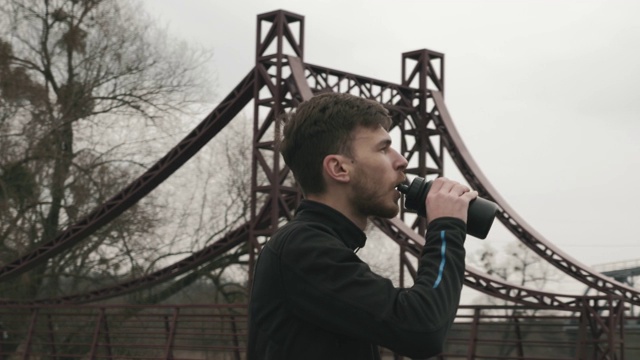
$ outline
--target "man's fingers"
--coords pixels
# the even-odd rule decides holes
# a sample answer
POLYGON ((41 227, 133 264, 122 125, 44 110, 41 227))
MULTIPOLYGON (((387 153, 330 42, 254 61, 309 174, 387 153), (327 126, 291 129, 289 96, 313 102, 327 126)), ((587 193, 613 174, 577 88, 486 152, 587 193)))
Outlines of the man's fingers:
POLYGON ((462 194, 461 197, 464 198, 470 202, 478 197, 478 192, 474 190, 470 190, 462 194))
POLYGON ((450 191, 456 195, 461 196, 466 193, 472 190, 468 187, 464 185, 457 183, 456 184, 450 191))
POLYGON ((431 186, 429 190, 430 192, 432 191, 436 192, 440 190, 443 186, 445 183, 447 179, 442 177, 438 178, 436 178, 436 179, 432 181, 431 186))
POLYGON ((461 185, 458 182, 450 180, 444 177, 441 177, 434 180, 431 186, 430 192, 431 191, 445 193, 453 193, 457 195, 461 194, 458 189, 461 185))
POLYGON ((434 180, 431 185, 430 192, 437 193, 451 194, 459 197, 466 193, 472 191, 469 187, 452 180, 442 177, 441 177, 434 180))

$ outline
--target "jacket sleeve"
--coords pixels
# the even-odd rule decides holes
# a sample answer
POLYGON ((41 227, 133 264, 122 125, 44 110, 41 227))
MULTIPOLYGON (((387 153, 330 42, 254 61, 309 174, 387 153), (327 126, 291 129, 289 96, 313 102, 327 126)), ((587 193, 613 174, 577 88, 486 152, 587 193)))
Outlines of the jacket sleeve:
POLYGON ((455 317, 459 303, 464 274, 465 262, 464 238, 466 234, 464 221, 452 218, 441 218, 430 222, 414 285, 409 288, 395 288, 391 281, 376 274, 339 240, 322 229, 307 224, 303 229, 299 228, 284 243, 281 249, 280 268, 289 308, 294 314, 326 330, 373 342, 406 356, 427 357, 440 353, 447 333, 455 317))

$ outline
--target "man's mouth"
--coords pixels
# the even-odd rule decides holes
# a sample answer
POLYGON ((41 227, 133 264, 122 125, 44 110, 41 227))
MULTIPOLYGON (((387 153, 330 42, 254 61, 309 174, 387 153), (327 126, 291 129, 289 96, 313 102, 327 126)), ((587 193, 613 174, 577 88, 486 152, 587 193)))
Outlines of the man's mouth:
POLYGON ((398 182, 394 185, 394 189, 398 189, 403 185, 409 185, 409 182, 405 175, 402 180, 398 182))
POLYGON ((401 195, 400 191, 396 190, 395 199, 397 201, 402 197, 402 193, 401 195))

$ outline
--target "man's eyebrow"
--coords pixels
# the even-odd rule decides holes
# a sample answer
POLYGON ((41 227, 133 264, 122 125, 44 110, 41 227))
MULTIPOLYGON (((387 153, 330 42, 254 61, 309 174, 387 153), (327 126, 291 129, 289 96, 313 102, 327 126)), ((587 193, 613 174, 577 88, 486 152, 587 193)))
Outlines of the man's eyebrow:
POLYGON ((390 146, 392 144, 392 140, 390 139, 383 139, 385 140, 381 140, 378 144, 378 146, 383 147, 390 146))

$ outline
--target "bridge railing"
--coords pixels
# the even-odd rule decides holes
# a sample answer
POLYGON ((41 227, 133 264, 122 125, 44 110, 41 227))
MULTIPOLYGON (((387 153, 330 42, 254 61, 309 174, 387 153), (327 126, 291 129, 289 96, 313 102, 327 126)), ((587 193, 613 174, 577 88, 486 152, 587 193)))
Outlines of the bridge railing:
POLYGON ((504 360, 517 359, 541 360, 546 359, 562 360, 613 359, 640 359, 640 318, 636 316, 624 316, 616 328, 609 331, 594 331, 593 318, 588 309, 573 312, 569 311, 545 310, 519 306, 496 306, 461 306, 455 323, 448 337, 445 352, 441 355, 441 359, 500 359, 504 360))
MULTIPOLYGON (((0 308, 0 359, 176 359, 238 360, 246 358, 247 332, 247 304, 229 305, 209 305, 141 306, 109 305, 80 306, 76 305, 28 306, 4 306, 0 308)), ((618 360, 640 358, 640 317, 627 316, 619 323, 620 331, 593 333, 586 316, 579 311, 547 311, 519 306, 497 306, 461 306, 443 353, 437 359, 554 359, 596 359, 613 346, 618 360)), ((382 359, 398 359, 385 349, 382 353, 382 359)))
POLYGON ((232 359, 237 360, 245 358, 247 331, 247 305, 157 306, 68 306, 41 306, 37 307, 9 306, 0 308, 0 359, 175 359, 232 359))

